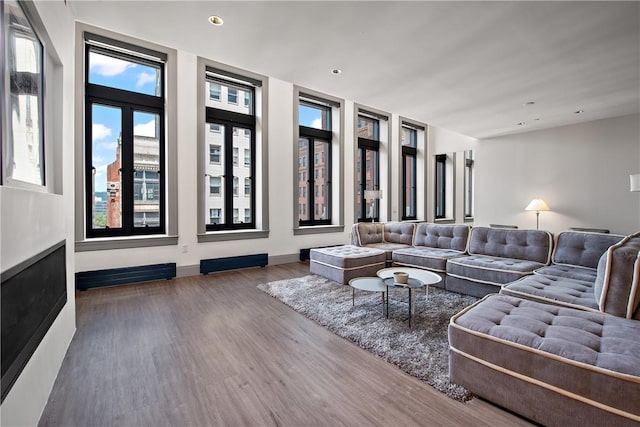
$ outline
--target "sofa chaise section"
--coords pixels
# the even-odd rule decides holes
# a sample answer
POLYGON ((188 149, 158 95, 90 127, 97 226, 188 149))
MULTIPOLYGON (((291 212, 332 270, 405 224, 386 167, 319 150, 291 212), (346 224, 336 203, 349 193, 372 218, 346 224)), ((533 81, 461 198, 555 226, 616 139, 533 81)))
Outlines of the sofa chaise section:
POLYGON ((640 322, 634 320, 520 299, 504 295, 491 295, 452 317, 449 328, 450 358, 450 375, 452 382, 462 385, 477 395, 544 425, 603 425, 632 426, 640 422, 640 322))
POLYGON ((555 243, 551 263, 551 265, 540 268, 533 273, 536 274, 594 282, 596 277, 596 270, 599 260, 602 255, 608 248, 622 240, 624 236, 598 233, 581 232, 573 231, 563 231, 556 235, 555 243))
POLYGON ((515 281, 550 263, 553 241, 551 233, 540 230, 499 229, 482 227, 473 227, 470 233, 468 251, 469 255, 455 258, 448 260, 446 265, 447 279, 447 289, 452 291, 481 297, 491 293, 498 293, 502 285, 515 281))

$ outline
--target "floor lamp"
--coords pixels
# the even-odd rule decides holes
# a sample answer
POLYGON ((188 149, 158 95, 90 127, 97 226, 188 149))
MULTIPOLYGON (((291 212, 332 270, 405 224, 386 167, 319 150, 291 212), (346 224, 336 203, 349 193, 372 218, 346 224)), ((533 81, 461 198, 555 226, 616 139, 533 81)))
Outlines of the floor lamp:
POLYGON ((538 231, 539 227, 539 215, 540 211, 549 211, 549 208, 547 204, 541 199, 533 199, 527 206, 524 211, 535 211, 536 213, 536 228, 538 231))

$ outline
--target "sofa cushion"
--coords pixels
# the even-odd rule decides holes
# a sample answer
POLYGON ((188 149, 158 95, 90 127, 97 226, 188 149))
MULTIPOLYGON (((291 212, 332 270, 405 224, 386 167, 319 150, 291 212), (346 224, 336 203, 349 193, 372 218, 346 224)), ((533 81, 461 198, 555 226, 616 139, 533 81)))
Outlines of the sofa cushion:
POLYGON ((534 271, 534 274, 557 277, 591 282, 595 282, 597 271, 596 269, 567 265, 552 264, 552 265, 543 267, 534 271))
POLYGON ((386 259, 386 255, 384 251, 372 248, 349 245, 341 246, 312 249, 310 251, 310 257, 311 261, 344 269, 351 269, 378 263, 384 263, 386 259))
POLYGON ((379 223, 355 223, 354 226, 354 230, 357 237, 356 241, 359 246, 364 246, 375 243, 383 243, 383 224, 379 223))
POLYGON ((602 255, 598 264, 598 271, 594 289, 594 295, 600 310, 615 316, 640 319, 640 231, 624 238, 623 240, 609 248, 606 253, 602 255))
POLYGON ((451 259, 447 261, 446 270, 449 275, 467 280, 495 285, 500 285, 514 281, 519 279, 525 275, 531 274, 536 269, 542 267, 542 264, 538 262, 525 260, 476 255, 470 255, 451 259))
POLYGON ((549 264, 550 260, 553 239, 550 232, 539 230, 524 230, 500 229, 481 227, 475 227, 471 229, 469 245, 469 254, 489 256, 534 261, 544 265, 549 264))
MULTIPOLYGON (((579 401, 593 402, 615 410, 637 420, 640 413, 640 322, 632 321, 602 314, 528 301, 503 295, 492 295, 462 311, 453 317, 449 327, 449 339, 451 351, 466 358, 471 358, 484 366, 516 376, 530 384, 532 389, 538 386, 553 390, 558 398, 566 396, 579 401)), ((452 366, 451 379, 463 378, 457 371, 461 366, 452 366)), ((490 375, 483 371, 478 382, 485 382, 490 375)), ((552 417, 542 417, 549 422, 552 417)))
POLYGON ((394 263, 398 264, 414 266, 438 272, 445 272, 447 260, 464 255, 461 252, 448 249, 443 249, 419 246, 410 248, 400 249, 393 251, 392 258, 394 263))
POLYGON ((592 281, 582 281, 564 278, 534 274, 503 286, 500 292, 502 294, 514 296, 522 298, 566 306, 585 310, 598 311, 598 307, 595 301, 592 281))
POLYGON ((613 235, 609 234, 580 232, 572 231, 565 231, 558 233, 552 259, 554 264, 565 264, 596 269, 599 259, 606 250, 611 246, 621 241, 624 236, 613 235))
POLYGON ((413 223, 390 222, 384 224, 384 228, 383 241, 389 243, 393 243, 400 244, 408 246, 412 245, 414 236, 415 224, 413 223))
POLYGON ((386 252, 386 257, 387 261, 392 261, 392 255, 395 250, 409 248, 411 247, 408 245, 396 243, 388 243, 384 242, 382 243, 377 243, 368 245, 365 247, 372 248, 382 250, 386 252))
POLYGON ((413 243, 414 246, 423 246, 433 248, 448 249, 460 252, 464 252, 467 249, 470 227, 466 225, 446 225, 426 223, 421 223, 416 226, 415 237, 413 243))

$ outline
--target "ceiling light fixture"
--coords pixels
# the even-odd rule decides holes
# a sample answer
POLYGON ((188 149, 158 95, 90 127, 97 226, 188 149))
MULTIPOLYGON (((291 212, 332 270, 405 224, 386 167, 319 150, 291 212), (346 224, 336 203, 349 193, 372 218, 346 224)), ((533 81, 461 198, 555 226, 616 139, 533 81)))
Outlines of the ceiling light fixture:
POLYGON ((222 26, 224 22, 224 21, 221 17, 216 15, 213 15, 209 17, 208 20, 212 25, 217 26, 222 26))
POLYGON ((527 102, 521 105, 523 105, 523 107, 527 107, 535 105, 535 102, 533 101, 529 101, 527 102))
POLYGON ((524 126, 525 124, 525 122, 520 122, 516 124, 519 126, 524 126))
POLYGON ((335 68, 331 70, 331 74, 336 75, 338 75, 342 73, 342 70, 338 68, 335 68))
POLYGON ((573 113, 575 114, 580 114, 584 112, 584 110, 580 109, 582 110, 578 110, 573 113))

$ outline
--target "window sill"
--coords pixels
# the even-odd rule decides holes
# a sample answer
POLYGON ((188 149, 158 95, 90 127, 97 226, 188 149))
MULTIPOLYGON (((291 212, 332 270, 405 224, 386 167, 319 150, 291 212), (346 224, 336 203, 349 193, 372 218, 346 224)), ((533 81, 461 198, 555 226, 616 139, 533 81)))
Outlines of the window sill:
POLYGON ((178 245, 178 236, 173 236, 161 235, 159 236, 137 236, 106 238, 101 238, 89 239, 75 242, 75 252, 97 251, 104 250, 124 249, 135 248, 159 246, 178 245))
POLYGON ((215 242, 223 241, 242 240, 269 238, 269 230, 244 230, 228 231, 219 231, 209 232, 202 234, 198 234, 198 243, 215 242))
POLYGON ((465 223, 474 222, 474 217, 465 217, 464 220, 465 223))
POLYGON ((334 233, 344 232, 344 225, 320 225, 318 226, 306 226, 293 229, 294 235, 309 235, 313 234, 334 233))
POLYGON ((435 219, 434 222, 435 223, 451 224, 455 223, 455 219, 453 218, 442 218, 438 219, 435 219))

